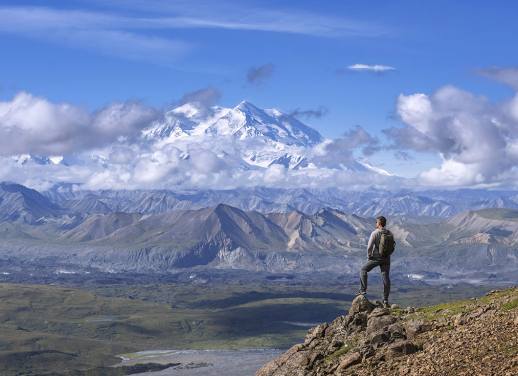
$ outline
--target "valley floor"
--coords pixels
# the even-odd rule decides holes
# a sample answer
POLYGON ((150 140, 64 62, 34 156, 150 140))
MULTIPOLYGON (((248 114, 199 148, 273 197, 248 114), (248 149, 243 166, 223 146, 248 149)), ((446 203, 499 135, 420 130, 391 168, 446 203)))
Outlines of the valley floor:
MULTIPOLYGON (((16 374, 35 375, 55 374, 70 375, 82 375, 84 371, 91 370, 89 374, 112 375, 111 366, 120 363, 119 354, 158 349, 284 349, 301 340, 312 324, 331 320, 346 310, 357 289, 354 278, 349 281, 345 277, 329 278, 326 283, 317 280, 291 279, 238 278, 231 280, 216 276, 209 277, 200 275, 184 280, 169 281, 140 278, 141 283, 118 275, 78 282, 75 275, 62 276, 59 283, 46 284, 0 283, 0 373, 7 376, 16 374)), ((393 300, 402 305, 421 305, 483 294, 491 288, 462 284, 446 286, 431 286, 421 283, 410 285, 394 284, 393 300)), ((372 298, 380 295, 379 280, 372 278, 372 298)))

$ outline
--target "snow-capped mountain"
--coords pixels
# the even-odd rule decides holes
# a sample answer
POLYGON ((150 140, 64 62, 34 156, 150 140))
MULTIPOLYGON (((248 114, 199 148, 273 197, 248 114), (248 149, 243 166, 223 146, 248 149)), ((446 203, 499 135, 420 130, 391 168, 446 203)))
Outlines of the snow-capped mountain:
MULTIPOLYGON (((295 170, 315 167, 311 160, 312 148, 321 143, 331 141, 324 139, 320 133, 302 122, 293 116, 276 109, 262 109, 247 101, 242 101, 237 106, 230 108, 215 106, 207 108, 191 103, 184 104, 165 112, 163 119, 155 122, 142 132, 142 138, 148 142, 158 145, 172 144, 183 149, 188 153, 189 145, 196 144, 207 144, 217 140, 220 144, 224 140, 231 145, 240 161, 251 167, 259 167, 266 168, 276 165, 295 170)), ((352 159, 346 163, 340 163, 338 168, 343 170, 387 176, 394 175, 367 162, 352 159)))
POLYGON ((243 101, 233 108, 226 108, 215 106, 208 109, 203 109, 195 104, 188 103, 166 112, 163 121, 158 121, 143 131, 143 137, 148 140, 165 139, 177 139, 188 136, 194 137, 211 136, 232 136, 237 139, 242 140, 249 139, 260 140, 266 143, 279 143, 285 145, 290 145, 307 147, 315 145, 323 140, 319 132, 311 128, 295 118, 276 109, 261 109, 249 102, 243 101))
POLYGON ((262 109, 247 101, 243 101, 233 108, 226 108, 217 106, 206 108, 190 103, 184 104, 166 112, 162 120, 154 122, 151 126, 143 130, 142 135, 143 139, 149 142, 161 145, 170 144, 186 148, 191 144, 198 144, 210 142, 219 139, 232 143, 232 147, 240 154, 239 156, 247 165, 266 168, 276 164, 292 169, 297 169, 309 166, 307 155, 308 150, 324 140, 320 133, 292 116, 275 109, 262 109))

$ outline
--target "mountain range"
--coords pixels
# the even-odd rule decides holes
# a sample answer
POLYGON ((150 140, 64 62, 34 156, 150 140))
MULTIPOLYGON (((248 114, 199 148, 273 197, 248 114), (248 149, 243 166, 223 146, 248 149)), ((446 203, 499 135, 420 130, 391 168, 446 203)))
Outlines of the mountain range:
POLYGON ((421 191, 368 189, 361 191, 354 191, 336 188, 315 189, 311 188, 286 189, 261 187, 220 190, 201 189, 191 190, 83 190, 69 184, 57 184, 41 193, 56 204, 73 212, 86 213, 134 212, 147 213, 161 213, 173 210, 196 209, 213 206, 222 203, 248 211, 253 210, 266 213, 292 210, 296 210, 308 214, 313 214, 324 207, 331 207, 349 213, 365 217, 373 217, 378 215, 397 216, 409 218, 418 217, 420 221, 433 218, 448 218, 463 211, 490 208, 518 208, 518 192, 512 191, 469 190, 469 189, 444 191, 436 190, 421 191))
MULTIPOLYGON (((51 199, 52 195, 44 195, 36 191, 16 184, 2 183, 0 187, 0 258, 10 260, 116 271, 163 272, 195 267, 243 269, 253 271, 284 272, 308 272, 355 273, 365 258, 366 243, 375 219, 345 212, 335 208, 323 207, 311 214, 293 209, 275 212, 247 211, 225 204, 195 209, 170 210, 157 212, 111 210, 110 205, 116 201, 115 195, 106 203, 93 201, 92 212, 74 210, 85 206, 78 205, 62 206, 51 199)), ((466 211, 446 219, 420 220, 403 216, 390 218, 389 227, 396 236, 398 251, 393 263, 401 273, 425 276, 431 271, 452 277, 462 275, 512 275, 518 268, 518 210, 497 208, 466 211)), ((120 192, 119 202, 124 202, 125 192, 120 192)))

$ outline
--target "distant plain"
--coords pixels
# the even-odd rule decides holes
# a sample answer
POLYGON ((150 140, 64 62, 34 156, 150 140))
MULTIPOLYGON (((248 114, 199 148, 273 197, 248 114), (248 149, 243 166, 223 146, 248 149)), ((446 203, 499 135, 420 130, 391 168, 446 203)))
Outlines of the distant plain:
MULTIPOLYGON (((85 288, 69 287, 64 279, 62 286, 0 283, 0 371, 6 375, 15 375, 22 371, 26 374, 68 374, 81 375, 80 370, 90 370, 88 374, 124 374, 108 367, 120 363, 119 355, 148 350, 193 349, 236 349, 259 348, 284 349, 302 340, 308 328, 317 323, 332 320, 346 310, 357 286, 349 284, 341 284, 334 280, 325 285, 292 281, 288 282, 256 281, 248 283, 238 280, 215 281, 209 284, 205 282, 134 284, 89 284, 85 288)), ((478 287, 467 284, 444 286, 428 286, 424 284, 394 286, 393 300, 402 306, 430 304, 484 294, 491 286, 478 287)), ((372 279, 371 295, 374 300, 380 294, 378 277, 372 279)))

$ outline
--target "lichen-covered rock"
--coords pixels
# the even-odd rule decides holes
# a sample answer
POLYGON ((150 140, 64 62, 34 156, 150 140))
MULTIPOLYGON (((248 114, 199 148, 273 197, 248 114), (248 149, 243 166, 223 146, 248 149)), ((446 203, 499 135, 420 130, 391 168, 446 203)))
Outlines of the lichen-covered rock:
POLYGON ((370 334, 367 338, 365 342, 366 344, 370 344, 373 348, 377 348, 388 342, 390 339, 390 334, 388 331, 384 330, 380 330, 370 334))
POLYGON ((366 312, 359 312, 352 316, 349 316, 348 324, 347 328, 349 333, 355 333, 363 331, 366 328, 367 324, 368 317, 366 312))
POLYGON ((368 315, 369 318, 374 317, 378 317, 388 315, 390 314, 390 310, 387 308, 380 307, 376 307, 373 311, 371 311, 368 315))
POLYGON ((387 331, 390 335, 390 341, 394 341, 400 339, 405 339, 407 338, 406 331, 403 325, 398 321, 390 325, 386 328, 387 331))
POLYGON ((370 317, 368 320, 367 324, 366 331, 368 335, 392 324, 397 321, 396 317, 395 317, 391 315, 386 315, 382 316, 378 316, 370 317))
POLYGON ((430 325, 425 323, 423 320, 410 320, 404 323, 404 325, 406 336, 410 339, 421 333, 422 333, 431 329, 430 325))
POLYGON ((351 302, 351 307, 349 311, 349 315, 353 315, 357 313, 364 312, 370 313, 372 311, 376 308, 376 305, 372 303, 363 295, 359 295, 351 302))

